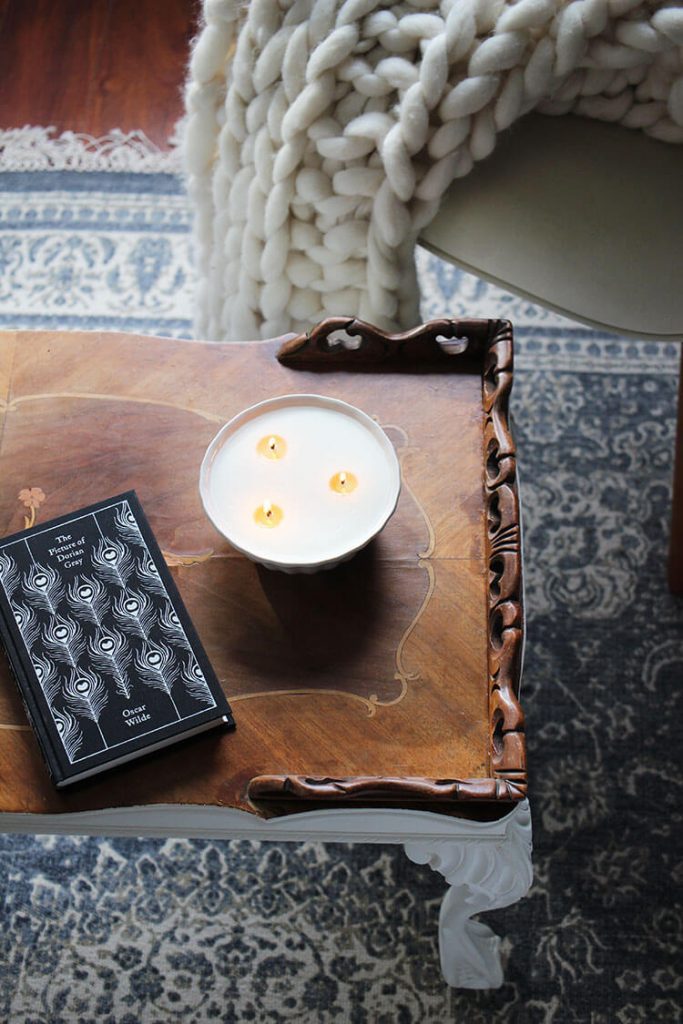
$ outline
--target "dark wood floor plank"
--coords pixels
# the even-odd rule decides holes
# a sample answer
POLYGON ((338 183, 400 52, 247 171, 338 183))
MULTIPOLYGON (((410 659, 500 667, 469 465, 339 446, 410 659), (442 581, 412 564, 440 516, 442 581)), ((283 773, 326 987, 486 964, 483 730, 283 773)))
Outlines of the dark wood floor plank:
POLYGON ((0 66, 2 70, 2 86, 0 90, 0 127, 17 127, 30 124, 90 131, 89 115, 92 86, 110 12, 111 0, 94 0, 90 3, 74 0, 9 0, 0 35, 0 66))
POLYGON ((127 131, 140 128, 158 145, 165 146, 183 109, 182 89, 191 38, 198 20, 199 0, 7 0, 0 0, 0 65, 3 74, 0 89, 0 128, 19 127, 25 124, 53 126, 59 131, 73 130, 99 136, 117 127, 127 131))
POLYGON ((127 131, 138 128, 143 130, 154 143, 164 146, 183 112, 182 90, 191 37, 195 30, 198 8, 196 0, 166 0, 160 5, 157 0, 112 0, 112 12, 94 87, 90 115, 99 133, 116 126, 127 131))
POLYGON ((6 13, 9 6, 9 0, 0 0, 0 31, 1 33, 6 13))

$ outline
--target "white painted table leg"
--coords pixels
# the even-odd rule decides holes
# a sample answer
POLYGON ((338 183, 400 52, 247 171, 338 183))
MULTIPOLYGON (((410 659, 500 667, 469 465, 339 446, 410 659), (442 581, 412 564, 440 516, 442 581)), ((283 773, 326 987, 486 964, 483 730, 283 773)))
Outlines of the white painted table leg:
POLYGON ((102 809, 94 811, 45 815, 14 813, 0 814, 0 831, 26 833, 223 838, 241 838, 288 841, 394 843, 403 845, 408 856, 417 863, 427 864, 443 874, 450 886, 442 906, 439 929, 442 968, 446 981, 454 987, 489 988, 502 984, 498 939, 485 924, 469 920, 473 914, 510 905, 525 895, 531 884, 531 824, 528 804, 525 800, 500 821, 476 822, 431 812, 401 809, 342 808, 304 812, 269 820, 230 808, 194 805, 162 805, 102 809))
POLYGON ((499 987, 504 982, 500 958, 500 940, 487 925, 470 919, 474 914, 511 905, 528 893, 532 880, 531 843, 531 820, 528 802, 524 800, 507 819, 504 837, 492 841, 479 823, 458 821, 458 834, 452 838, 412 841, 404 844, 406 853, 413 862, 428 865, 443 875, 449 886, 441 908, 439 924, 439 940, 442 971, 448 984, 454 987, 482 989, 499 987))

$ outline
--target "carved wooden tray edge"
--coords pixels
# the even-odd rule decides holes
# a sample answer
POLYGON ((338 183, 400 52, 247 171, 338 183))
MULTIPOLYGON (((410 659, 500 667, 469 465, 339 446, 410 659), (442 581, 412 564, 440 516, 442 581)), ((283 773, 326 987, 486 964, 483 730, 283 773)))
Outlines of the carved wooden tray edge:
POLYGON ((256 803, 274 800, 336 802, 354 802, 378 800, 384 802, 399 801, 440 803, 458 801, 517 801, 525 798, 527 789, 525 777, 515 779, 501 776, 475 779, 445 779, 370 777, 355 777, 339 779, 324 777, 309 777, 301 775, 262 775, 251 780, 248 789, 248 799, 256 803))
POLYGON ((509 398, 513 381, 513 330, 510 321, 486 319, 443 319, 431 321, 403 334, 389 334, 352 317, 326 319, 310 332, 285 342, 277 356, 286 367, 318 368, 329 362, 349 368, 423 361, 453 365, 453 352, 442 341, 461 338, 467 346, 457 349, 481 360, 484 419, 484 501, 486 517, 486 554, 489 573, 488 608, 489 775, 475 780, 380 777, 320 778, 291 774, 266 774, 254 777, 248 785, 247 798, 255 804, 271 801, 314 802, 341 804, 381 801, 440 803, 471 801, 519 801, 527 795, 527 778, 524 715, 518 698, 524 627, 522 596, 522 562, 519 503, 516 467, 516 450, 509 422, 509 398), (334 343, 331 336, 340 331, 361 341, 353 350, 334 343))

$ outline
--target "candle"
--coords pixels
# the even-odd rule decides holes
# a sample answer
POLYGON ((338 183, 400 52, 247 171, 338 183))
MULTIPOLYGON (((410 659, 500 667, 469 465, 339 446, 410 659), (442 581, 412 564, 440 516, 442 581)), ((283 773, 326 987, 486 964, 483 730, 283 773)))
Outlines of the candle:
POLYGON ((257 446, 257 451, 262 455, 270 459, 279 459, 285 456, 287 448, 286 442, 280 435, 271 435, 261 438, 257 446))
POLYGON ((352 472, 343 471, 334 475, 330 480, 330 486, 335 492, 343 494, 350 493, 354 491, 358 484, 357 477, 352 472))
POLYGON ((278 506, 266 501, 255 510, 254 515, 255 521, 260 525, 269 528, 277 527, 283 518, 283 510, 278 506))
POLYGON ((400 469, 393 446, 381 428, 365 413, 339 400, 313 395, 293 395, 268 400, 243 411, 223 427, 208 447, 200 473, 200 494, 209 519, 236 549, 266 566, 290 572, 310 572, 335 565, 364 547, 384 526, 397 506, 400 487, 400 469))

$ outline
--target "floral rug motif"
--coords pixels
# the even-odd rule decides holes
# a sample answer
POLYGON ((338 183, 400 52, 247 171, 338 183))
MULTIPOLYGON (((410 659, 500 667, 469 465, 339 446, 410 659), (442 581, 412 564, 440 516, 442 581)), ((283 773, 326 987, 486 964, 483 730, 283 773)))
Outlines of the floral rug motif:
MULTIPOLYGON (((422 1021, 479 1024, 672 1024, 682 1019, 681 798, 677 702, 683 678, 683 601, 669 596, 665 584, 677 365, 677 346, 619 339, 591 331, 419 253, 424 315, 508 316, 516 326, 517 364, 514 410, 525 506, 528 636, 523 697, 528 726, 536 881, 528 899, 487 919, 505 938, 506 982, 490 994, 449 990, 438 967, 437 918, 445 883, 426 868, 411 864, 398 847, 0 835, 0 893, 4 899, 0 943, 0 1020, 18 1024, 202 1024, 213 1021, 409 1024, 422 1021)), ((193 277, 189 237, 189 211, 181 180, 173 174, 104 169, 18 169, 0 174, 0 328, 110 329, 186 337, 191 331, 193 277)))

